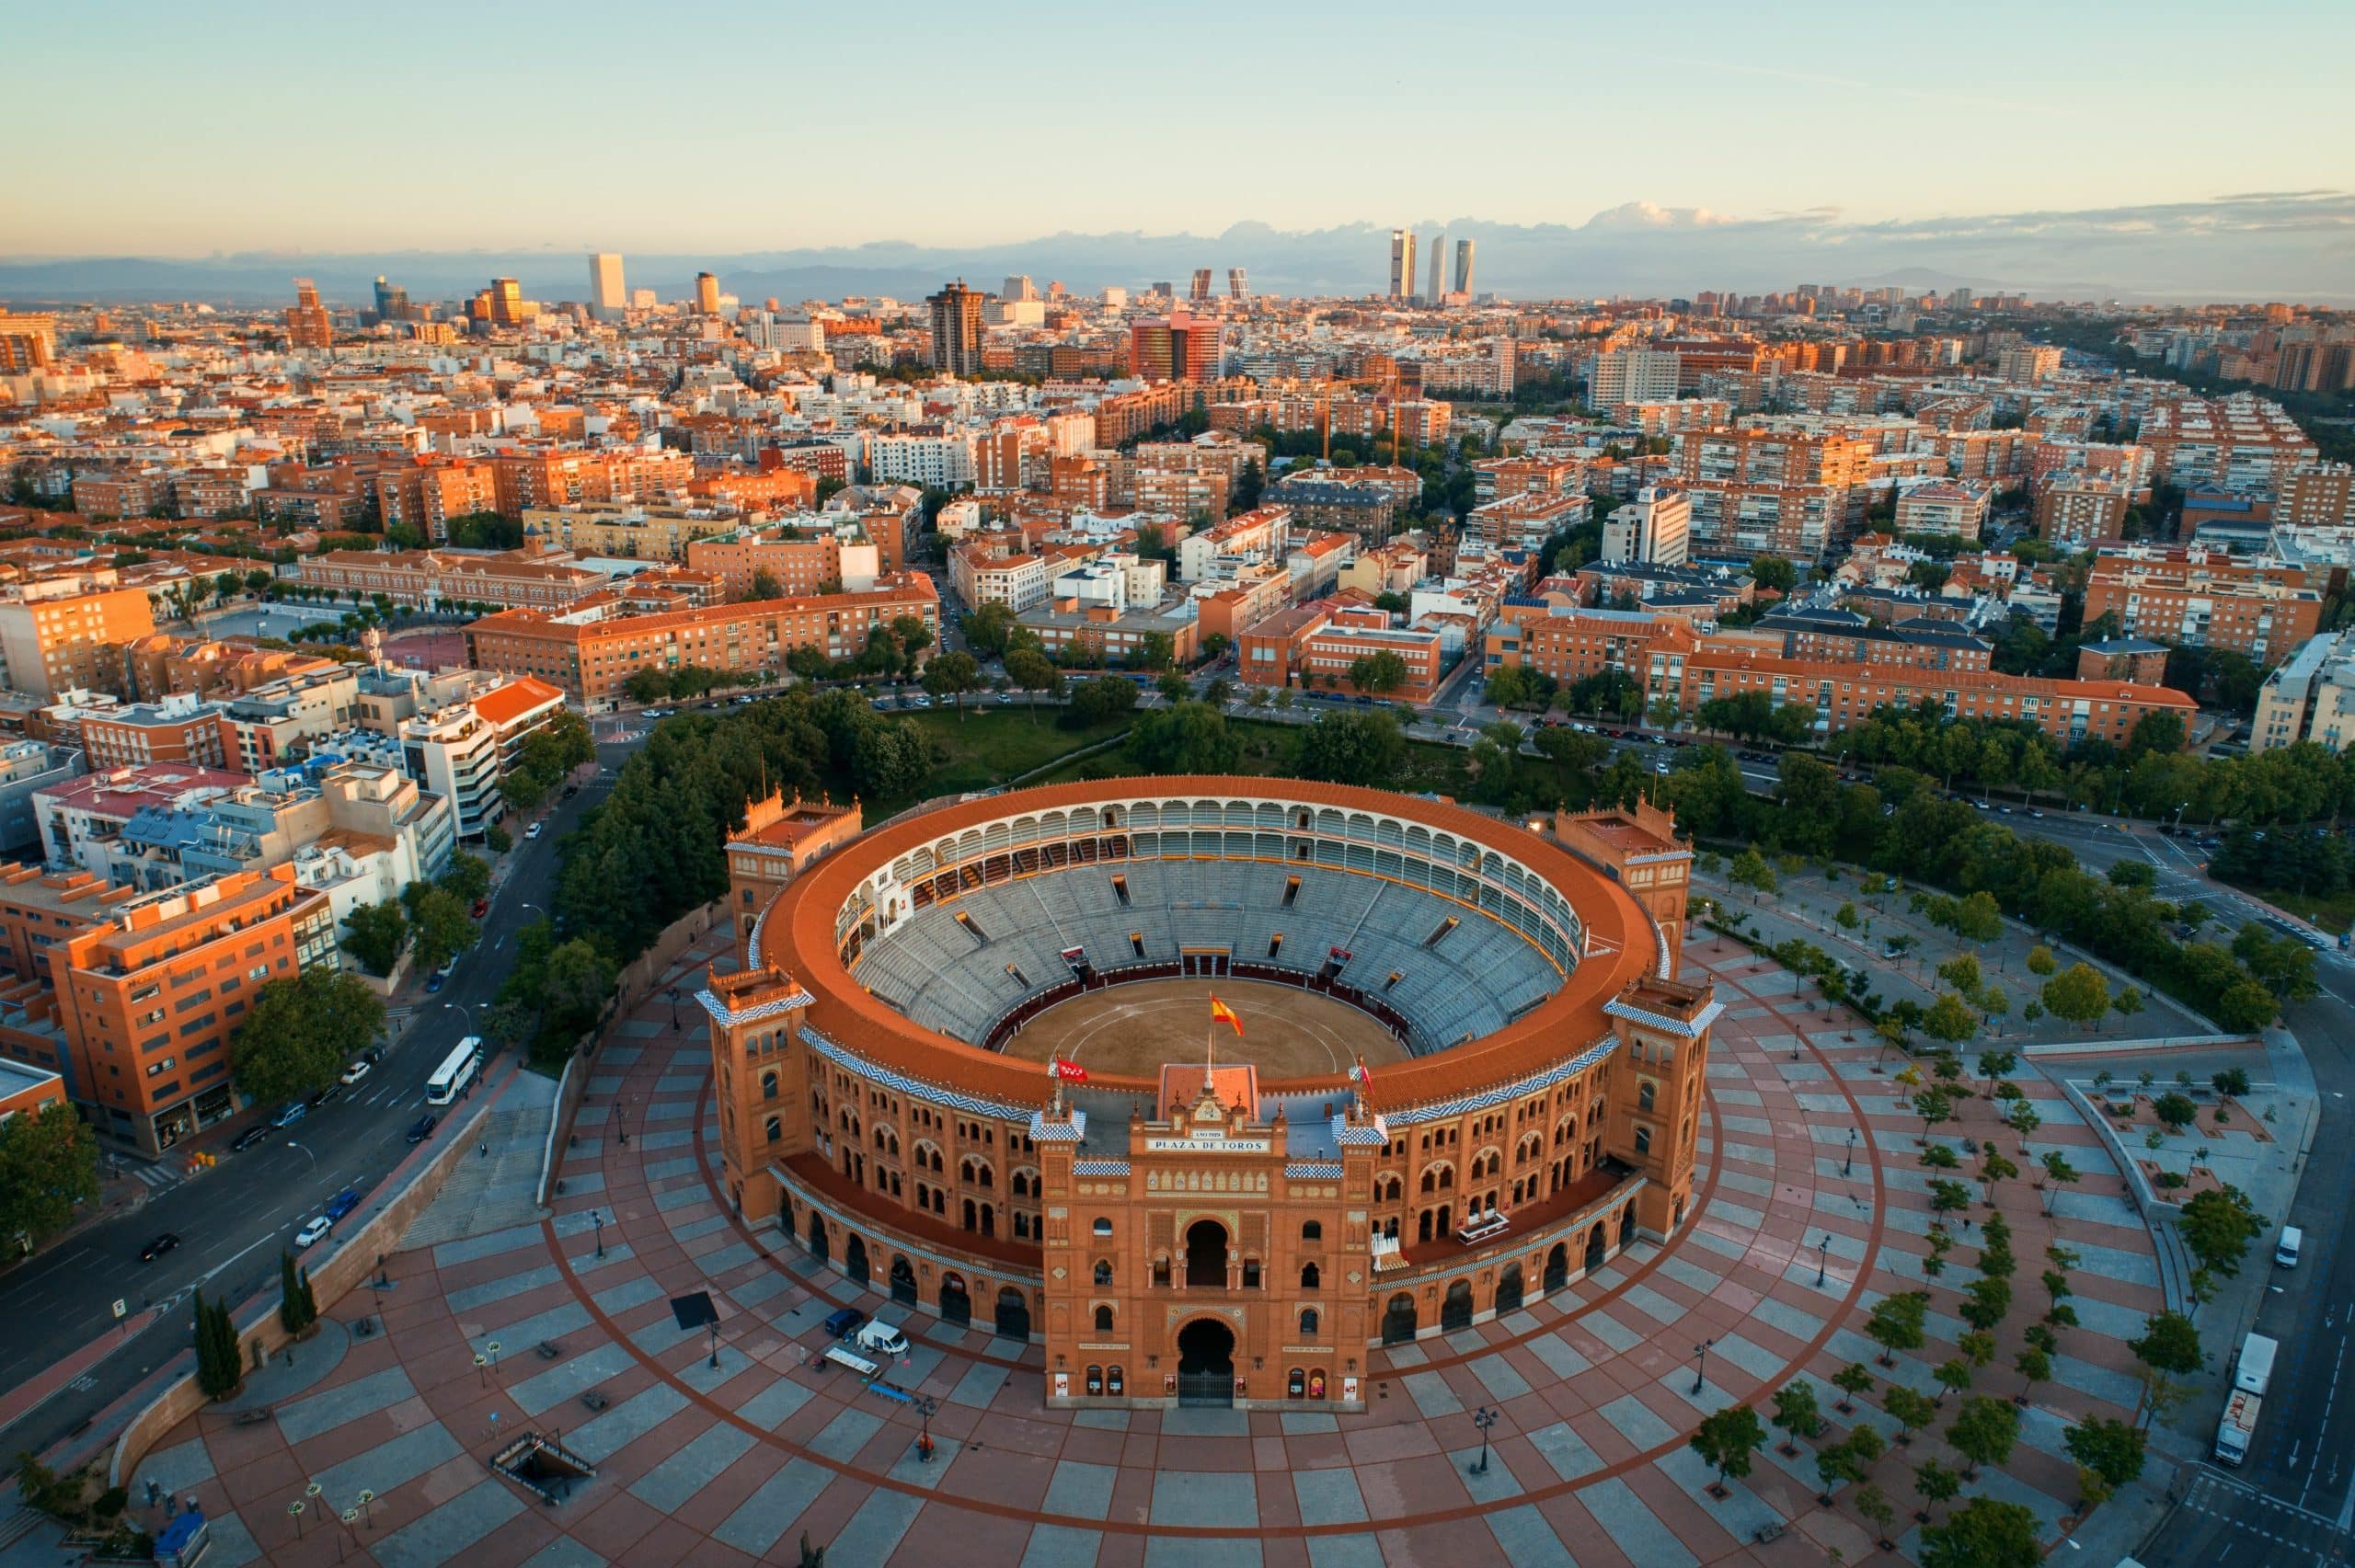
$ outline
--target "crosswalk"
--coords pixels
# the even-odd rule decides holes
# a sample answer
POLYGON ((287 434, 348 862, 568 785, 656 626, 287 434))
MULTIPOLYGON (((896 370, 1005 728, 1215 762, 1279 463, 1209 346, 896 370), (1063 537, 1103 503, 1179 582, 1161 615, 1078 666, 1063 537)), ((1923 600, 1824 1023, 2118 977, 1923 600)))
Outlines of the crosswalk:
POLYGON ((2265 1494, 2255 1488, 2202 1467, 2197 1473, 2180 1506, 2231 1526, 2236 1534, 2261 1539, 2269 1545, 2257 1549, 2275 1562, 2312 1562, 2321 1568, 2331 1568, 2349 1562, 2350 1536, 2333 1519, 2265 1494))
POLYGON ((155 1191, 161 1192, 181 1184, 186 1178, 181 1171, 167 1166, 140 1164, 132 1167, 128 1173, 155 1191))

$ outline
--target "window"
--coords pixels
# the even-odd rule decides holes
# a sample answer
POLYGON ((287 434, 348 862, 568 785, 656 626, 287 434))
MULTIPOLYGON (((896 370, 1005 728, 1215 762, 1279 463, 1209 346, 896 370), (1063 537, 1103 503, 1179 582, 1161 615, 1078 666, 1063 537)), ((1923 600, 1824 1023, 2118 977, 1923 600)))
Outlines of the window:
POLYGON ((1315 1308, 1303 1309, 1299 1315, 1299 1334, 1304 1338, 1314 1338, 1319 1332, 1319 1314, 1315 1308))
POLYGON ((1301 1271, 1300 1287, 1304 1291, 1314 1291, 1320 1288, 1321 1276, 1318 1265, 1313 1262, 1304 1265, 1301 1271))
POLYGON ((1094 1329, 1096 1333, 1108 1334, 1114 1332, 1114 1309, 1109 1305, 1099 1305, 1094 1309, 1094 1329))
POLYGON ((1095 1236, 1109 1238, 1114 1233, 1110 1219, 1099 1217, 1093 1221, 1092 1231, 1095 1236))
POLYGON ((1094 1265, 1093 1282, 1098 1288, 1109 1287, 1113 1283, 1113 1268, 1109 1260, 1097 1260, 1094 1265))
POLYGON ((1321 1222, 1310 1219, 1303 1224, 1301 1238, 1304 1242, 1321 1242, 1321 1222))
POLYGON ((1653 1081, 1643 1080, 1639 1082, 1638 1099, 1638 1111, 1644 1113, 1651 1113, 1655 1108, 1657 1086, 1653 1081))
POLYGON ((1649 1153, 1651 1143, 1651 1129, 1645 1127, 1638 1127, 1635 1129, 1634 1139, 1634 1150, 1638 1156, 1649 1153))

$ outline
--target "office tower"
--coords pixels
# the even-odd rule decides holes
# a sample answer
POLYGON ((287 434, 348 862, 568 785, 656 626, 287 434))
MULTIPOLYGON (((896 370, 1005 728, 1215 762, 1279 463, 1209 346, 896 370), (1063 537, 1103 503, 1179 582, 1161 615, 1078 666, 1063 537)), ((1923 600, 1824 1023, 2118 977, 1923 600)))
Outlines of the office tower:
POLYGON ((1412 230, 1394 229, 1390 239, 1389 298, 1401 301, 1412 295, 1416 282, 1416 237, 1412 230))
POLYGON ((1032 279, 1026 275, 1009 275, 1005 278, 999 298, 1004 302, 1028 302, 1038 298, 1032 279))
POLYGON ((290 349, 325 349, 331 346, 333 334, 331 317, 321 305, 315 283, 307 277, 294 280, 297 295, 297 303, 284 311, 290 349))
POLYGON ((697 312, 704 315, 718 315, 719 310, 719 291, 717 277, 708 271, 703 271, 696 274, 695 300, 697 312))
POLYGON ((1440 303, 1444 291, 1444 276, 1445 235, 1443 230, 1435 235, 1430 248, 1428 288, 1423 301, 1426 304, 1436 307, 1440 303))
POLYGON ((1128 290, 1120 286, 1107 286, 1101 292, 1101 303, 1108 312, 1124 310, 1128 303, 1128 290))
POLYGON ((590 289, 590 304, 592 314, 600 320, 616 319, 626 308, 626 292, 625 288, 623 258, 616 253, 598 253, 589 258, 590 289))
POLYGON ((1154 284, 1153 293, 1175 301, 1175 287, 1173 282, 1166 280, 1158 280, 1154 284))
POLYGON ((1215 319, 1178 312, 1166 317, 1151 317, 1133 323, 1131 329, 1130 373, 1149 381, 1184 380, 1207 381, 1221 374, 1224 342, 1224 324, 1215 319))
POLYGON ((659 304, 658 292, 654 289, 641 287, 629 291, 629 302, 631 308, 651 310, 659 304))
POLYGON ((1456 241, 1454 269, 1453 292, 1469 297, 1473 291, 1475 254, 1475 241, 1469 237, 1456 241))
POLYGON ((495 278, 488 288, 478 292, 468 301, 467 315, 471 320, 491 325, 507 326, 520 325, 526 316, 518 281, 511 278, 495 278))
POLYGON ((1230 298, 1240 300, 1248 297, 1246 269, 1238 267, 1229 269, 1227 275, 1228 289, 1230 298))
POLYGON ((932 367, 960 377, 977 374, 982 367, 981 345, 983 294, 966 288, 961 279, 928 297, 932 338, 930 361, 932 367))
POLYGON ((0 309, 0 374, 22 374, 52 363, 54 356, 56 330, 54 315, 21 315, 0 309))
POLYGON ((1192 277, 1190 298, 1193 303, 1206 303, 1212 298, 1212 269, 1201 268, 1194 270, 1192 277))
POLYGON ((380 275, 374 280, 373 290, 377 315, 380 321, 391 322, 407 320, 410 314, 410 306, 405 287, 389 283, 385 276, 380 275))

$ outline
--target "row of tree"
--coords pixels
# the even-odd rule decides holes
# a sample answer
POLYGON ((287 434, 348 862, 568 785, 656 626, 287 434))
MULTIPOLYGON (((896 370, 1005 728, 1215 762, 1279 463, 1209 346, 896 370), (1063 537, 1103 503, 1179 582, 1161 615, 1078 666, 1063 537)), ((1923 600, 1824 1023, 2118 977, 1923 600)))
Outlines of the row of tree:
POLYGON ((490 871, 483 860, 461 851, 454 853, 451 864, 435 880, 411 882, 397 898, 360 907, 344 918, 341 945, 371 975, 380 978, 389 975, 405 952, 413 953, 417 963, 426 970, 438 969, 476 940, 477 931, 471 915, 472 904, 488 895, 490 871))

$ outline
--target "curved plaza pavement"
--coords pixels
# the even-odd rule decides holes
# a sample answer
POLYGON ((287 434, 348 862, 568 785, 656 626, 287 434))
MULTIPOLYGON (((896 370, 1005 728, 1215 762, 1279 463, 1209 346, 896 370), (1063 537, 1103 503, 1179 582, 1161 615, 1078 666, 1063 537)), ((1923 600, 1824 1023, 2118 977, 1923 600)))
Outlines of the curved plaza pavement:
MULTIPOLYGON (((1633 1563, 1869 1562, 1878 1554, 1845 1491, 1820 1508, 1813 1464, 1766 1448, 1721 1502, 1685 1438, 1701 1415, 1736 1400, 1767 1412, 1772 1391, 1795 1376, 1815 1381, 1831 1443, 1855 1419, 1894 1431, 1873 1395, 1841 1415, 1830 1374, 1878 1353, 1859 1330, 1880 1295, 1923 1285, 1930 1215, 1915 1118, 1873 1066, 1877 1043, 1743 947, 1717 940, 1688 950, 1688 966, 1714 973, 1729 1012, 1717 1028, 1697 1216, 1666 1248, 1640 1243, 1565 1290, 1487 1323, 1369 1355, 1373 1406, 1363 1417, 1269 1411, 1047 1412, 1039 1350, 888 1303, 807 1257, 788 1237, 734 1220, 719 1198, 706 1047, 658 1001, 624 1024, 598 1057, 551 1218, 396 1254, 376 1334, 355 1337, 329 1375, 253 1426, 208 1410, 172 1432, 136 1471, 216 1516, 215 1565, 378 1562, 390 1566, 794 1562, 802 1534, 844 1568, 887 1563, 1633 1563), (834 1305, 913 1316, 913 1351, 887 1378, 936 1402, 934 1462, 917 1462, 915 1409, 810 1361, 834 1305), (484 1467, 492 1450, 526 1427, 552 1433, 599 1466, 597 1478, 551 1507, 484 1467), (676 1327, 668 1299, 707 1288, 721 1315, 716 1369, 706 1333, 676 1327), (1485 1475, 1472 1411, 1499 1410, 1485 1475), (312 1482, 321 1490, 305 1520, 286 1512, 312 1482), (352 1527, 337 1522, 365 1488, 375 1495, 352 1527), (1710 1341, 1697 1394, 1695 1347, 1710 1341), (474 1363, 497 1340, 497 1368, 474 1363)), ((2012 1460, 1970 1487, 2034 1507, 2051 1537, 2075 1494, 2060 1432, 2081 1413, 2129 1414, 2141 1393, 2124 1343, 2161 1302, 2152 1242, 2096 1139, 2053 1088, 2025 1069, 2019 1080, 2043 1120, 2027 1152, 2060 1148, 2085 1175, 2044 1216, 2025 1175, 1998 1192, 2019 1263, 2014 1309, 1974 1391, 2015 1395, 2020 1329, 2041 1313, 2045 1244, 2057 1239, 2079 1253, 2071 1282, 2081 1326, 2063 1331, 2052 1381, 2036 1387, 2012 1460)), ((1932 1285, 1927 1343, 1887 1374, 1935 1394, 1929 1368, 1954 1356, 1975 1223, 1932 1285)), ((1873 1468, 1913 1545, 1909 1466, 1947 1448, 1926 1433, 1873 1468)), ((1989 1136, 1994 1106, 1973 1099, 1941 1139, 1989 1136)), ((332 1310, 345 1322, 380 1310, 377 1292, 358 1290, 332 1310)))

